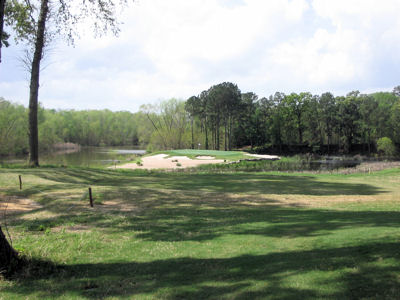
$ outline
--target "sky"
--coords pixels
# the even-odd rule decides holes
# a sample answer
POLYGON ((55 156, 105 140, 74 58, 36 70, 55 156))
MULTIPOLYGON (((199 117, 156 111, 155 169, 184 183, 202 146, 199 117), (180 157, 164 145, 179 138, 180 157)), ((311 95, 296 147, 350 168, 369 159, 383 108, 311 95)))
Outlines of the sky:
MULTIPOLYGON (((337 95, 344 95, 353 90, 369 93, 377 91, 390 91, 400 83, 400 0, 156 0, 137 0, 119 14, 121 32, 117 38, 110 35, 95 39, 86 23, 81 26, 80 38, 73 48, 60 40, 53 44, 44 62, 40 82, 39 100, 44 107, 56 109, 102 109, 136 111, 144 104, 154 103, 172 98, 186 99, 216 84, 227 81, 236 83, 242 92, 254 92, 260 97, 266 97, 277 92, 292 93, 308 92, 319 94, 329 91, 337 95)), ((0 96, 8 100, 27 105, 29 92, 29 75, 23 67, 19 57, 23 57, 22 45, 3 48, 3 61, 0 67, 0 96)))

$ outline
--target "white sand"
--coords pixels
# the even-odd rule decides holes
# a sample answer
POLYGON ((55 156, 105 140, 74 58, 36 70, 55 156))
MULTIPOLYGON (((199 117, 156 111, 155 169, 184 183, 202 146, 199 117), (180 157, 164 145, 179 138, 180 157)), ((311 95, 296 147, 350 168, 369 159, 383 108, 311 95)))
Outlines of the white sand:
POLYGON ((178 160, 179 162, 184 161, 192 160, 188 157, 186 156, 173 156, 169 158, 168 159, 172 161, 173 160, 178 160))
POLYGON ((203 164, 210 164, 223 163, 224 160, 211 159, 214 158, 204 160, 198 159, 193 160, 186 156, 176 156, 165 158, 169 155, 163 154, 157 154, 159 155, 148 156, 142 158, 142 166, 139 166, 135 163, 130 163, 115 167, 117 168, 126 169, 160 169, 164 168, 169 169, 175 169, 179 168, 194 167, 203 164), (181 166, 177 166, 178 163, 181 166))
MULTIPOLYGON (((186 156, 176 156, 170 157, 166 154, 159 154, 151 156, 142 157, 142 166, 140 166, 135 163, 129 163, 122 165, 116 167, 116 168, 127 169, 175 169, 191 167, 195 167, 199 165, 206 164, 213 164, 222 163, 225 161, 221 159, 215 159, 215 157, 209 156, 197 156, 196 159, 192 159, 186 156)), ((262 159, 269 159, 273 160, 280 159, 278 156, 272 155, 266 155, 246 154, 246 155, 257 158, 262 159)))
POLYGON ((266 155, 250 154, 246 154, 246 155, 262 159, 265 159, 276 160, 280 159, 280 157, 275 155, 266 155))

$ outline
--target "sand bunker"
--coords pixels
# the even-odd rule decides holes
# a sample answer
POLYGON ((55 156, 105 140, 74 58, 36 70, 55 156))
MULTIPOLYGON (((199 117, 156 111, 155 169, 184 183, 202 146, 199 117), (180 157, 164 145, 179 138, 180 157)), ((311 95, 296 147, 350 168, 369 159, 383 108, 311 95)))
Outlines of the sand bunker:
POLYGON ((209 157, 201 159, 191 159, 186 156, 177 156, 169 157, 165 154, 157 154, 159 155, 148 156, 142 158, 142 166, 140 166, 135 163, 130 163, 119 166, 116 166, 116 168, 127 169, 163 169, 161 168, 170 169, 175 169, 191 167, 195 167, 199 165, 206 164, 210 164, 223 163, 225 160, 215 159, 213 157, 209 157))
POLYGON ((265 155, 251 154, 247 154, 245 155, 261 159, 272 160, 279 160, 280 158, 279 156, 273 155, 265 155))
MULTIPOLYGON (((216 159, 212 156, 197 156, 196 159, 192 159, 186 156, 174 156, 170 157, 166 154, 159 154, 151 156, 143 157, 141 166, 135 163, 129 163, 115 167, 122 169, 175 169, 191 167, 195 167, 204 164, 211 164, 224 163, 224 159, 216 159)), ((278 156, 272 155, 245 154, 256 159, 265 160, 276 160, 280 159, 278 156)), ((114 166, 109 168, 115 168, 114 166)))

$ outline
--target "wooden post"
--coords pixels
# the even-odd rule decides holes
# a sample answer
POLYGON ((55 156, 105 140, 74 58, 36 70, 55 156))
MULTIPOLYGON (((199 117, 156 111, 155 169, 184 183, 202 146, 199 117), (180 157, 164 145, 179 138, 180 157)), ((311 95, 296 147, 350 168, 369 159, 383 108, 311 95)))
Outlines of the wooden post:
POLYGON ((92 191, 91 187, 89 187, 89 194, 90 206, 93 207, 93 204, 92 191))
POLYGON ((19 182, 20 190, 22 190, 22 177, 23 176, 19 175, 19 182))

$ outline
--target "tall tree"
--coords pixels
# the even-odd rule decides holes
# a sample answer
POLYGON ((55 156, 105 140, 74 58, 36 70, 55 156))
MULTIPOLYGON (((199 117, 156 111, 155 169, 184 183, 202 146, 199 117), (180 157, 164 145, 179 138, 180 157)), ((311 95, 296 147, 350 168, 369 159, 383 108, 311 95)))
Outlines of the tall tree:
POLYGON ((240 102, 241 97, 241 93, 237 85, 229 82, 224 82, 222 83, 211 87, 208 92, 208 99, 207 112, 210 117, 212 124, 213 131, 214 149, 219 150, 221 145, 221 140, 220 133, 222 124, 224 131, 224 147, 227 151, 230 143, 229 139, 233 118, 235 114, 235 110, 240 102))
POLYGON ((346 98, 337 98, 338 103, 339 121, 340 128, 342 136, 344 139, 344 149, 346 153, 349 153, 354 140, 356 137, 358 130, 359 124, 358 120, 360 119, 359 112, 359 98, 360 94, 358 91, 354 91, 347 94, 346 98))
POLYGON ((187 122, 188 120, 183 101, 175 99, 171 99, 154 105, 145 105, 141 106, 141 110, 146 116, 154 130, 149 142, 157 148, 168 149, 180 149, 184 144, 184 138, 186 130, 188 126, 187 122))
POLYGON ((269 101, 272 112, 271 113, 272 123, 271 136, 271 140, 273 144, 279 146, 279 151, 282 152, 283 136, 283 128, 285 120, 284 119, 284 102, 285 97, 286 97, 284 93, 277 92, 272 96, 270 97, 269 101))
POLYGON ((258 96, 251 92, 241 94, 242 95, 240 108, 239 121, 239 132, 244 136, 246 140, 246 144, 250 143, 251 148, 252 150, 257 138, 258 121, 256 112, 258 96))
POLYGON ((320 113, 319 104, 319 96, 315 95, 314 96, 310 96, 306 98, 304 113, 302 123, 304 124, 305 132, 305 137, 304 141, 306 141, 309 146, 320 146, 323 144, 322 131, 322 118, 320 113))
POLYGON ((378 92, 370 95, 374 98, 378 105, 377 109, 374 113, 375 121, 377 122, 376 127, 376 138, 385 137, 389 137, 393 140, 395 138, 393 134, 393 127, 390 121, 391 115, 391 111, 392 109, 398 101, 399 97, 392 93, 386 92, 378 92))
POLYGON ((208 90, 206 90, 201 92, 199 96, 200 102, 199 114, 202 121, 202 127, 204 127, 205 137, 205 149, 208 150, 209 148, 209 138, 208 134, 209 134, 208 128, 209 118, 207 113, 207 109, 209 100, 208 94, 209 94, 208 90))
POLYGON ((112 0, 92 1, 80 0, 72 1, 60 0, 56 1, 44 0, 31 1, 23 0, 14 0, 14 6, 22 5, 24 9, 12 10, 15 14, 10 14, 10 19, 9 23, 14 25, 14 31, 18 39, 24 40, 30 48, 32 53, 30 73, 31 73, 30 86, 29 109, 29 134, 30 152, 29 161, 32 166, 39 166, 39 162, 38 149, 39 149, 37 115, 38 103, 40 66, 46 45, 48 45, 55 36, 60 35, 64 37, 71 43, 73 43, 77 28, 76 27, 79 22, 83 20, 92 20, 95 34, 100 35, 110 30, 115 34, 119 33, 118 23, 116 19, 116 3, 126 4, 127 0, 112 0), (18 18, 14 15, 21 16, 29 16, 26 18, 18 18))
POLYGON ((40 64, 43 56, 43 52, 45 41, 46 19, 47 21, 49 10, 49 5, 48 0, 41 0, 39 18, 37 24, 36 35, 35 39, 34 52, 31 69, 30 89, 29 102, 29 149, 30 147, 29 156, 29 161, 31 166, 39 166, 39 151, 38 128, 37 118, 38 108, 39 80, 40 68, 40 64))
POLYGON ((395 103, 391 109, 391 114, 390 121, 393 133, 393 141, 397 143, 400 143, 400 97, 396 104, 395 103))
POLYGON ((375 98, 369 95, 361 95, 360 98, 359 110, 360 116, 360 126, 362 130, 362 134, 366 136, 366 141, 368 145, 368 153, 371 153, 372 134, 377 131, 376 130, 378 120, 377 116, 378 110, 378 103, 375 98))
POLYGON ((324 130, 327 140, 328 149, 328 153, 330 153, 330 147, 332 143, 332 139, 335 128, 337 124, 336 119, 337 121, 337 107, 335 98, 332 93, 327 92, 327 93, 322 94, 319 100, 320 114, 324 130))
POLYGON ((191 149, 194 149, 194 118, 199 112, 200 104, 200 100, 198 97, 194 96, 191 96, 185 103, 185 110, 189 113, 190 117, 191 125, 191 149))
POLYGON ((3 37, 4 23, 5 5, 6 1, 4 0, 0 0, 0 64, 1 62, 1 57, 3 42, 3 37))
MULTIPOLYGON (((68 40, 73 41, 75 25, 79 20, 82 20, 89 16, 94 16, 94 29, 97 34, 108 31, 109 28, 116 34, 118 31, 118 24, 115 18, 115 4, 113 0, 90 1, 82 0, 72 1, 60 0, 51 3, 52 12, 50 12, 50 0, 39 0, 35 2, 26 0, 13 0, 8 14, 5 13, 6 2, 3 0, 0 3, 0 52, 4 39, 4 21, 13 27, 17 39, 26 41, 33 53, 30 72, 31 72, 29 106, 29 136, 30 152, 29 161, 32 166, 39 166, 38 147, 39 147, 38 134, 38 99, 39 83, 40 65, 43 55, 45 44, 51 40, 51 38, 58 34, 66 36, 68 40), (49 31, 50 26, 45 25, 52 21, 54 32, 49 31)), ((17 265, 19 261, 17 253, 10 245, 4 235, 0 226, 0 272, 5 273, 10 272, 13 265, 17 265)), ((128 0, 121 0, 120 4, 128 0)))
POLYGON ((294 136, 294 131, 297 132, 297 142, 301 145, 303 142, 304 124, 304 114, 307 103, 311 97, 311 93, 302 93, 300 94, 292 93, 284 97, 283 102, 283 111, 285 119, 285 126, 287 138, 287 142, 293 143, 292 136, 294 136))

